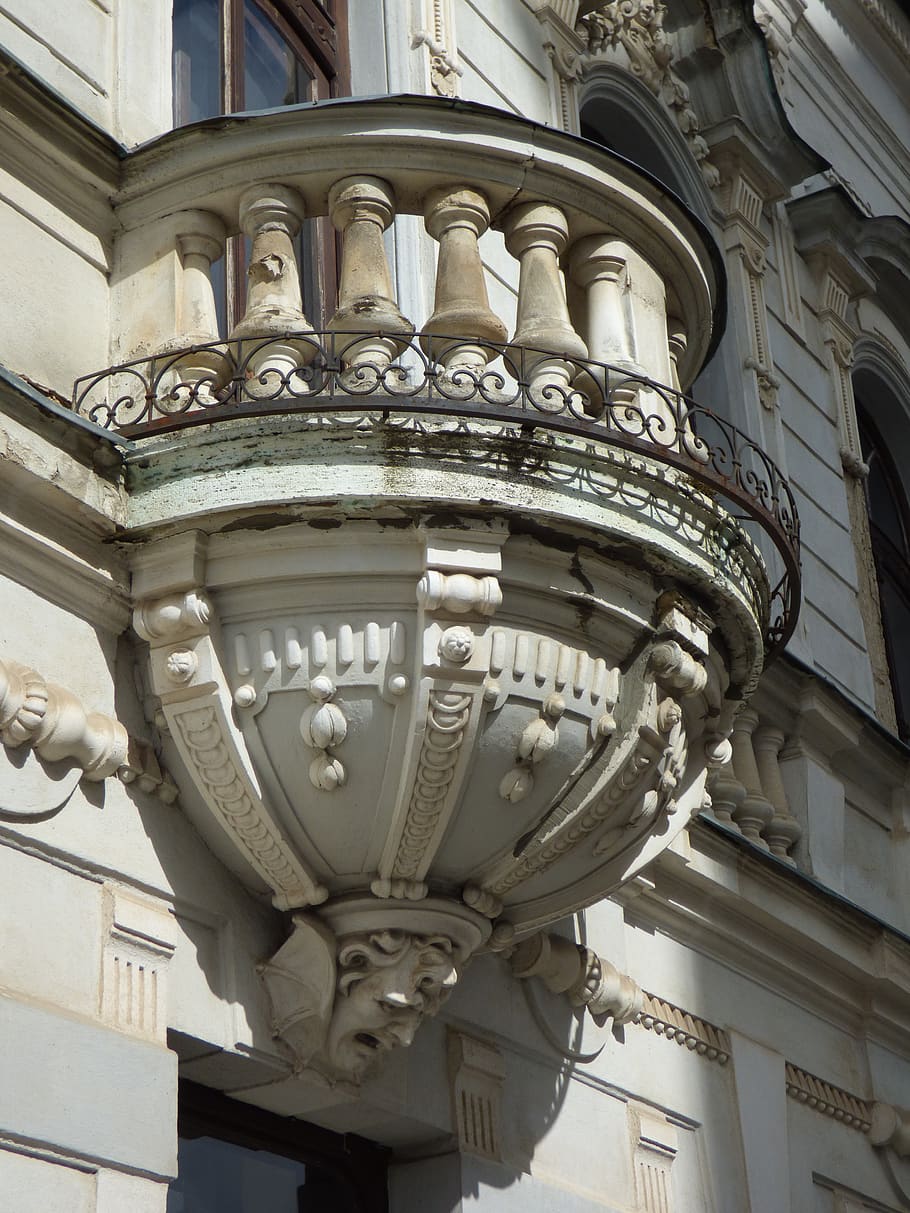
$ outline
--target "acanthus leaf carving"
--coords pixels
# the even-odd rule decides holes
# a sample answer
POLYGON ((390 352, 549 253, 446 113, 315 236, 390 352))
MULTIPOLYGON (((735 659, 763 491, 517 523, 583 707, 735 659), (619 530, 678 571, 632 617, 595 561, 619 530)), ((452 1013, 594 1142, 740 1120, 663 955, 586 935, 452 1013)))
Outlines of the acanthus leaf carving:
POLYGON ((700 133, 700 123, 691 105, 689 89, 673 69, 673 47, 663 27, 667 7, 658 0, 608 0, 580 17, 575 30, 585 44, 584 63, 586 68, 608 54, 623 51, 628 68, 670 112, 698 164, 706 184, 713 189, 720 185, 720 173, 710 158, 710 149, 700 133))

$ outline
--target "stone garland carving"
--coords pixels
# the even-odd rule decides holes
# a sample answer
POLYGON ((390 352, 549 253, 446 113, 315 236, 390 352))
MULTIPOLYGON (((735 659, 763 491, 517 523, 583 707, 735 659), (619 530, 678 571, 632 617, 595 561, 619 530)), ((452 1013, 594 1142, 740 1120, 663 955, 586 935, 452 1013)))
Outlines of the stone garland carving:
POLYGON ((258 968, 271 1002, 273 1031, 290 1048, 298 1069, 309 1066, 331 1082, 344 1080, 358 1084, 371 1073, 391 1049, 410 1044, 423 1018, 434 1016, 457 982, 462 961, 452 940, 443 935, 421 935, 402 930, 379 930, 336 937, 324 925, 304 915, 295 915, 291 936, 272 959, 258 968))
POLYGON ((524 799, 534 786, 533 769, 550 755, 558 744, 559 734, 557 725, 566 708, 565 700, 560 694, 555 693, 548 696, 541 706, 540 714, 529 723, 522 732, 517 745, 515 766, 505 774, 499 785, 499 791, 501 798, 511 803, 516 803, 524 799))
POLYGON ((340 760, 329 752, 329 748, 342 744, 347 734, 347 721, 341 709, 330 701, 335 693, 335 685, 328 677, 319 675, 310 682, 309 693, 316 702, 304 711, 300 724, 300 732, 306 746, 318 752, 309 767, 309 779, 315 788, 330 792, 343 785, 346 780, 346 771, 340 760))
POLYGON ((786 1062, 786 1093, 792 1098, 823 1114, 840 1121, 849 1127, 868 1134, 872 1115, 872 1106, 866 1101, 813 1075, 790 1062, 786 1062))
MULTIPOLYGON (((455 774, 470 715, 471 695, 463 692, 435 690, 430 693, 426 727, 407 817, 393 865, 393 877, 414 880, 441 814, 455 774)), ((452 628, 449 632, 465 630, 452 628)))
POLYGON ((217 808, 223 822, 237 837, 243 851, 250 855, 272 887, 288 905, 319 904, 327 898, 329 891, 304 876, 290 858, 285 842, 273 829, 249 794, 232 758, 232 753, 215 710, 211 707, 195 707, 175 715, 180 735, 191 757, 194 771, 204 786, 207 797, 217 808))
POLYGON ((646 991, 643 994, 643 1005, 635 1022, 642 1027, 695 1052, 709 1060, 725 1065, 730 1057, 730 1043, 726 1032, 705 1020, 646 991))
POLYGON ((585 44, 585 67, 607 52, 621 47, 627 56, 630 70, 670 112, 696 160, 707 185, 713 189, 720 184, 720 174, 710 159, 710 149, 701 134, 699 120, 691 106, 689 89, 672 69, 673 49, 662 24, 668 9, 658 0, 610 0, 580 17, 575 30, 585 44))

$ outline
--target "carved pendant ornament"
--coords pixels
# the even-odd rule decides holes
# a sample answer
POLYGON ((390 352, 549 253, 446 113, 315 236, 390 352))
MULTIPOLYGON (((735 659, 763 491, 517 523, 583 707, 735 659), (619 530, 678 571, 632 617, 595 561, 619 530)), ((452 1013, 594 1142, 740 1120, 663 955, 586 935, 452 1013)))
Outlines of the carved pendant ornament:
POLYGON ((538 590, 541 624, 529 626, 521 597, 503 572, 506 529, 488 524, 458 535, 419 529, 410 549, 400 539, 342 543, 345 586, 319 575, 320 542, 301 525, 286 551, 260 557, 253 532, 158 541, 135 558, 135 628, 149 644, 149 670, 186 809, 204 834, 231 850, 248 886, 290 913, 288 941, 259 970, 272 1007, 273 1028, 297 1065, 328 1082, 361 1082, 393 1048, 409 1044, 422 1018, 435 1014, 473 954, 484 948, 504 950, 623 883, 669 843, 704 799, 705 721, 717 745, 725 733, 724 668, 708 642, 711 623, 691 602, 652 591, 648 613, 631 626, 626 605, 613 606, 608 574, 581 613, 557 590, 538 590))

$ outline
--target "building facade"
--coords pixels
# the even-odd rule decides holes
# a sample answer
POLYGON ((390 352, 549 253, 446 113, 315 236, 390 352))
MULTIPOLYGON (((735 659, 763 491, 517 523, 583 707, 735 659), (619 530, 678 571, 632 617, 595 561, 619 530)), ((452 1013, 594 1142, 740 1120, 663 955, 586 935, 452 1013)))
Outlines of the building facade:
POLYGON ((222 1213, 532 1211, 570 1213, 891 1213, 910 1208, 910 543, 907 468, 910 455, 910 15, 898 0, 145 0, 9 0, 0 6, 1 574, 0 827, 4 927, 0 963, 0 1207, 13 1213, 222 1213))

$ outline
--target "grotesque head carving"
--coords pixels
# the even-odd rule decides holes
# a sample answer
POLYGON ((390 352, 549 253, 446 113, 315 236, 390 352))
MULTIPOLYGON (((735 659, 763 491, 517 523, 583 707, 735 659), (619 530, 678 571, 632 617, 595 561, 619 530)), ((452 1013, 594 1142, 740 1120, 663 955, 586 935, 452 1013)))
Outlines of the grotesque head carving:
POLYGON ((299 1066, 313 1067, 331 1080, 361 1081, 392 1048, 410 1044, 422 1020, 436 1013, 458 979, 457 955, 452 940, 444 935, 423 935, 392 929, 345 935, 336 942, 324 925, 304 915, 297 915, 292 936, 260 972, 272 1002, 274 1032, 292 1049, 299 1066))
POLYGON ((326 1060, 337 1071, 359 1080, 391 1049, 411 1043, 421 1020, 436 1013, 458 979, 451 940, 443 936, 418 936, 399 930, 386 930, 342 939, 338 953, 337 995, 324 1049, 326 1060))

